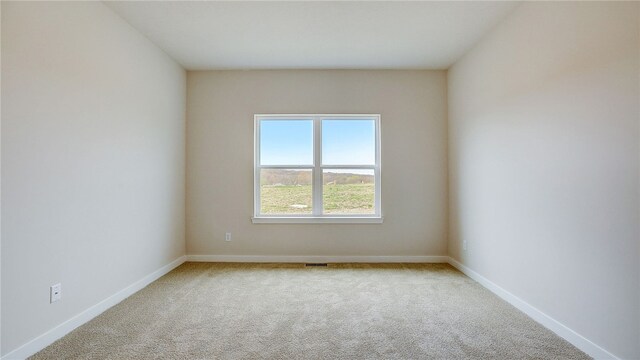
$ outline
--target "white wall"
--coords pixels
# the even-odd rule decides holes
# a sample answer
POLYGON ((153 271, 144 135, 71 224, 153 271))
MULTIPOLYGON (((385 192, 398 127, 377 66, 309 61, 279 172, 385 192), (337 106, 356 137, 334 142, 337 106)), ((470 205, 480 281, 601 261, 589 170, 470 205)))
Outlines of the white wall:
POLYGON ((451 68, 448 75, 450 134, 450 254, 464 264, 616 356, 632 359, 640 358, 639 139, 639 68, 639 3, 546 3, 525 3, 451 68), (467 241, 467 251, 462 249, 462 241, 467 241))
POLYGON ((184 183, 186 74, 183 69, 100 2, 48 3, 2 2, 2 269, 2 352, 6 354, 184 254, 184 183), (49 285, 62 282, 63 300, 49 305, 49 285))
POLYGON ((323 71, 287 70, 281 71, 213 71, 188 73, 187 120, 187 250, 189 254, 222 255, 300 255, 305 256, 446 255, 446 79, 444 71, 351 71, 331 70, 323 71), (290 225, 252 224, 253 190, 253 116, 257 113, 380 113, 382 141, 382 198, 383 224, 351 225, 319 224, 290 225), (225 231, 232 232, 233 242, 224 242, 225 231))

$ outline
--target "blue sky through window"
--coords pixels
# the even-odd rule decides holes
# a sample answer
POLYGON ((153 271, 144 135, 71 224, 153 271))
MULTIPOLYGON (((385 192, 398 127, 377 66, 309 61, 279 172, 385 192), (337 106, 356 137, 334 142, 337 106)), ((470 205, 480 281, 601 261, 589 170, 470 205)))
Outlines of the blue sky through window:
MULTIPOLYGON (((324 165, 375 165, 375 121, 370 119, 358 120, 348 120, 332 119, 322 121, 322 156, 324 165)), ((273 120, 261 120, 260 127, 260 164, 265 165, 313 165, 313 120, 273 120)), ((334 172, 345 172, 345 170, 337 170, 334 172)))
POLYGON ((323 165, 375 165, 375 125, 373 120, 332 120, 322 120, 322 159, 323 165))
POLYGON ((262 120, 260 124, 260 161, 262 165, 313 165, 313 120, 262 120))

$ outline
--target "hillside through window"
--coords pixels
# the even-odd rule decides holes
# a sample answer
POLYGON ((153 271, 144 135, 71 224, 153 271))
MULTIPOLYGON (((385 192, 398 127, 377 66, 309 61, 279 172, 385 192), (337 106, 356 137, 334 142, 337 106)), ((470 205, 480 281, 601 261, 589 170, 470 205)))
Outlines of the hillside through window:
POLYGON ((315 222, 314 219, 347 222, 351 219, 380 220, 380 148, 379 115, 255 115, 255 189, 254 222, 270 222, 275 219, 296 222, 315 222))

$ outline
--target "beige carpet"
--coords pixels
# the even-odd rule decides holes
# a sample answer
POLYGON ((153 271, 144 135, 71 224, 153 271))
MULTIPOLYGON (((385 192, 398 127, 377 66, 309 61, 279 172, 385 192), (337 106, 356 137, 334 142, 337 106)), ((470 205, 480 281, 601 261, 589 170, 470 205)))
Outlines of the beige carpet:
POLYGON ((587 359, 586 355, 447 264, 331 265, 327 268, 313 268, 297 265, 186 263, 32 357, 36 359, 375 359, 587 359))

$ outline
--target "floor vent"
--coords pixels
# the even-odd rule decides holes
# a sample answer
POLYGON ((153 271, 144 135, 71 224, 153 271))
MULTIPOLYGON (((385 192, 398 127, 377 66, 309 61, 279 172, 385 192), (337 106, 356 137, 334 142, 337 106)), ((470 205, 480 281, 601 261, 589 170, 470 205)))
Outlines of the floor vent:
POLYGON ((310 267, 327 267, 327 263, 306 263, 305 266, 310 267))

